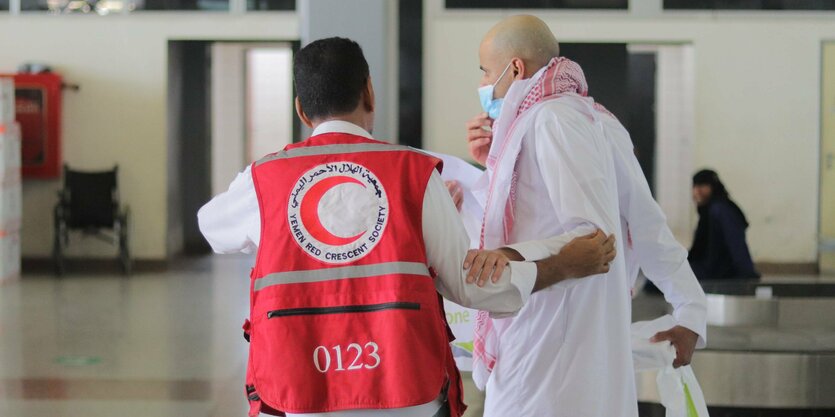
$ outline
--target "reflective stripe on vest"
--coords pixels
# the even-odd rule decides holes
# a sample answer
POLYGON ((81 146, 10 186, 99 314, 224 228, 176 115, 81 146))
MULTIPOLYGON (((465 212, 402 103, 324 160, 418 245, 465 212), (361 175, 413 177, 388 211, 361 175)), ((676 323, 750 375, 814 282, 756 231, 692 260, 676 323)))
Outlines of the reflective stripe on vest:
POLYGON ((302 147, 285 150, 276 153, 265 157, 255 163, 256 166, 275 160, 288 158, 319 155, 342 154, 346 153, 392 151, 410 151, 423 154, 419 150, 406 146, 387 144, 367 143, 361 144, 340 144, 302 147))
POLYGON ((254 284, 254 292, 274 285, 317 282, 333 280, 363 278, 393 274, 419 275, 430 277, 429 270, 425 264, 413 262, 389 262, 383 263, 364 265, 338 267, 323 269, 273 273, 257 279, 254 284))

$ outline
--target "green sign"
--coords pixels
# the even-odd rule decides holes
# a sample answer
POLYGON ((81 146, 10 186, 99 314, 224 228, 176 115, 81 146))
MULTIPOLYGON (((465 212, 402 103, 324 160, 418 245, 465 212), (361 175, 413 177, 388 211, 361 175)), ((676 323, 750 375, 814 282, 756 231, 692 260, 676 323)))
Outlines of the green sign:
POLYGON ((101 362, 101 358, 96 356, 70 355, 63 355, 55 358, 55 362, 64 366, 75 367, 85 366, 89 366, 97 364, 101 362))

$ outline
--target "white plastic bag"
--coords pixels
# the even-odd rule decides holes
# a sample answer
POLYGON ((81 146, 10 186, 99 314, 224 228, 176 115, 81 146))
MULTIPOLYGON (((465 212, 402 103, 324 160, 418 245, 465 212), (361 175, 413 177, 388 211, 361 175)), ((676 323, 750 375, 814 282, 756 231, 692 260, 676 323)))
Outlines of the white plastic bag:
POLYGON ((669 314, 655 320, 632 323, 632 343, 633 359, 636 372, 658 371, 656 380, 659 396, 666 409, 666 417, 709 417, 706 405, 702 391, 690 366, 686 366, 675 369, 672 365, 675 355, 675 349, 669 342, 657 343, 652 343, 648 340, 658 332, 668 330, 676 325, 675 321, 669 314))

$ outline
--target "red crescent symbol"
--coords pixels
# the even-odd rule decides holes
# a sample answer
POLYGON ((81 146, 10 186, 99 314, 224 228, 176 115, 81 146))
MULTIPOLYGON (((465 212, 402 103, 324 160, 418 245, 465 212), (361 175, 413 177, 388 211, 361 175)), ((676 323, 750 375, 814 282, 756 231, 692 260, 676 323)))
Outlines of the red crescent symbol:
POLYGON ((361 182, 353 178, 345 176, 332 176, 324 179, 313 185, 307 192, 301 203, 300 210, 301 220, 304 226, 312 237, 325 244, 333 246, 343 246, 354 242, 360 238, 365 232, 352 237, 345 238, 337 236, 328 231, 320 221, 318 213, 319 202, 326 192, 337 185, 345 183, 355 183, 365 187, 361 182))

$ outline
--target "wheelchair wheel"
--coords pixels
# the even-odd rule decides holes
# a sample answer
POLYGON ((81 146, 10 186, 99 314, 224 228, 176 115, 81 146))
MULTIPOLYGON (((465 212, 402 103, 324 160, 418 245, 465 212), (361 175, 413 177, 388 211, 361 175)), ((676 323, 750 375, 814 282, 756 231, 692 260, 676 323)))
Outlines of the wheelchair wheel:
POLYGON ((119 230, 119 257, 123 273, 129 276, 132 272, 132 260, 130 255, 128 231, 129 227, 129 212, 127 211, 123 213, 119 230))

